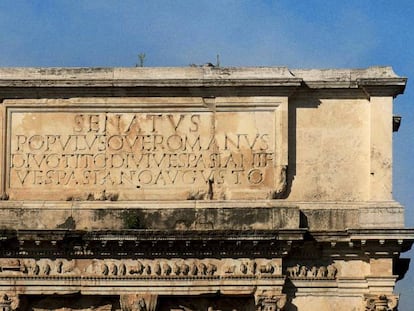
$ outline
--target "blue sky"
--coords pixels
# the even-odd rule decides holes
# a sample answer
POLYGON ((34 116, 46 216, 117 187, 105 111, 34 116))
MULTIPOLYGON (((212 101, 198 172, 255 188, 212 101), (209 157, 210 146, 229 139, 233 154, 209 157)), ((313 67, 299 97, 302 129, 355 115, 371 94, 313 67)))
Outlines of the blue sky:
MULTIPOLYGON (((317 68, 366 67, 376 65, 391 65, 396 73, 410 78, 405 94, 395 100, 395 114, 402 114, 403 120, 399 133, 394 134, 394 198, 406 206, 406 225, 414 228, 414 118, 413 114, 414 96, 414 0, 386 1, 378 0, 338 1, 287 0, 283 1, 207 0, 142 1, 134 0, 36 0, 29 1, 1 0, 0 5, 0 66, 91 66, 95 67, 122 66, 134 66, 138 61, 137 53, 146 53, 145 66, 185 66, 215 61, 216 54, 220 54, 221 66, 287 66, 292 68, 313 67, 317 68)), ((412 310, 410 300, 414 293, 414 262, 405 279, 399 282, 397 289, 402 295, 400 310, 412 310)), ((403 255, 414 258, 414 251, 403 255)))

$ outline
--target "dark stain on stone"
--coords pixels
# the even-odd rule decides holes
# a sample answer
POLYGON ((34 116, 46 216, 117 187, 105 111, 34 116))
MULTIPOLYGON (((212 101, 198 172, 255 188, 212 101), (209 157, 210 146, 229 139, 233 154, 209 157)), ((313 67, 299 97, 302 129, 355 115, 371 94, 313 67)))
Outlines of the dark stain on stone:
POLYGON ((123 227, 126 229, 145 229, 145 227, 142 222, 141 219, 141 213, 137 210, 124 210, 121 215, 121 216, 123 223, 123 227))
POLYGON ((108 211, 104 209, 98 209, 94 212, 95 220, 101 220, 105 218, 108 214, 108 211))
POLYGON ((57 226, 58 229, 74 229, 76 228, 76 224, 75 221, 72 216, 69 216, 65 221, 65 222, 57 226))

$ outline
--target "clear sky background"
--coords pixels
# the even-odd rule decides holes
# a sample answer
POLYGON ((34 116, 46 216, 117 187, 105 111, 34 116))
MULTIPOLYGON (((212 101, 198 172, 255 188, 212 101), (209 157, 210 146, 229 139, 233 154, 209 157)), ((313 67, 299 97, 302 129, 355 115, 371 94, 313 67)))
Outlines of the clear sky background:
MULTIPOLYGON (((216 54, 220 54, 221 66, 287 66, 291 68, 358 68, 379 65, 390 65, 398 75, 410 77, 404 96, 400 95, 395 101, 394 111, 403 117, 400 131, 394 135, 394 198, 406 206, 406 226, 414 228, 414 108, 414 0, 382 0, 330 1, 294 0, 276 1, 176 0, 172 1, 106 0, 0 0, 0 66, 65 66, 88 67, 133 66, 139 62, 137 53, 146 53, 145 66, 185 66, 216 61, 216 54)), ((410 271, 398 285, 396 291, 401 293, 400 310, 406 311, 414 310, 412 299, 414 292, 414 259, 410 271)), ((414 252, 407 252, 402 256, 414 258, 414 252)))

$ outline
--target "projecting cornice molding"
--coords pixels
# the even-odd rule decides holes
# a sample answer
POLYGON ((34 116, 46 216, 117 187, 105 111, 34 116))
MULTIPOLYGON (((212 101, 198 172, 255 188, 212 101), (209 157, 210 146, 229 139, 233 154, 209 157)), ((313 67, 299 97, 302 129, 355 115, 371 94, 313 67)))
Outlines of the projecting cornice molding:
POLYGON ((396 75, 390 67, 372 67, 365 69, 313 69, 309 70, 299 69, 289 69, 285 67, 204 67, 188 67, 108 68, 0 68, 0 97, 5 98, 69 97, 74 96, 80 97, 89 96, 163 96, 167 94, 178 96, 227 96, 231 90, 239 95, 283 95, 288 96, 299 88, 303 88, 320 90, 327 89, 352 89, 361 90, 369 96, 396 96, 404 91, 407 79, 396 75))
POLYGON ((414 229, 381 229, 365 230, 321 231, 313 232, 306 229, 264 230, 192 230, 188 231, 172 230, 108 230, 102 231, 58 230, 3 230, 0 235, 1 256, 6 257, 43 257, 51 255, 74 258, 105 257, 109 255, 117 257, 121 254, 130 256, 163 257, 175 257, 179 256, 190 257, 228 256, 236 258, 249 257, 286 257, 293 249, 296 251, 315 252, 320 246, 325 248, 336 257, 351 253, 360 254, 393 255, 409 250, 414 240, 414 229), (311 246, 312 249, 305 250, 304 245, 311 246))

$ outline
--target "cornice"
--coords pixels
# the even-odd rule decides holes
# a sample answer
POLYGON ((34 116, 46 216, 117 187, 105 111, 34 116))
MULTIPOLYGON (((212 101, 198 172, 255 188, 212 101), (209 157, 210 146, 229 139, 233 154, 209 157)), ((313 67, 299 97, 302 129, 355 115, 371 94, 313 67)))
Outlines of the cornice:
POLYGON ((367 252, 379 255, 393 256, 409 249, 414 241, 414 229, 369 229, 334 231, 318 231, 314 232, 304 229, 262 230, 127 230, 93 231, 71 230, 3 230, 0 234, 0 245, 3 257, 68 257, 73 258, 112 257, 116 258, 120 256, 135 257, 224 257, 247 258, 269 256, 283 257, 288 255, 292 249, 301 249, 306 245, 315 248, 323 247, 327 250, 344 254, 349 251, 363 254, 367 252))
POLYGON ((362 90, 370 96, 396 96, 404 91, 407 79, 396 75, 390 67, 371 67, 364 69, 291 69, 285 67, 215 67, 204 66, 198 67, 93 68, 0 68, 0 97, 5 98, 20 98, 105 96, 227 96, 238 94, 242 96, 261 95, 281 95, 288 96, 294 92, 297 88, 323 90, 362 90))

